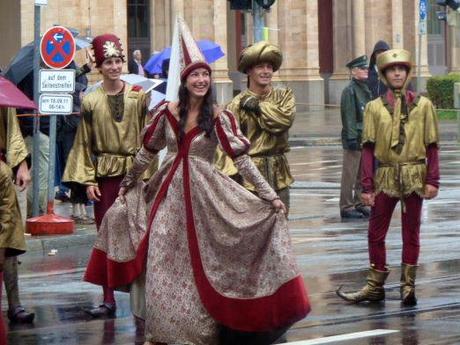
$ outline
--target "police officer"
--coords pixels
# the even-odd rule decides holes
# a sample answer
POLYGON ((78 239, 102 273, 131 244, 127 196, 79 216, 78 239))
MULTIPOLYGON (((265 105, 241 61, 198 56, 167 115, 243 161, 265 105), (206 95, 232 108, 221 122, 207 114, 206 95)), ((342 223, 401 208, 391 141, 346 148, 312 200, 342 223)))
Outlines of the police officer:
POLYGON ((363 125, 363 114, 365 106, 372 98, 372 96, 366 81, 368 77, 368 59, 365 54, 352 60, 346 66, 350 71, 352 78, 348 86, 343 90, 341 98, 342 141, 343 151, 343 162, 340 197, 340 213, 342 219, 353 218, 365 218, 369 217, 370 212, 369 208, 364 206, 360 199, 360 176, 361 146, 361 137, 363 125))

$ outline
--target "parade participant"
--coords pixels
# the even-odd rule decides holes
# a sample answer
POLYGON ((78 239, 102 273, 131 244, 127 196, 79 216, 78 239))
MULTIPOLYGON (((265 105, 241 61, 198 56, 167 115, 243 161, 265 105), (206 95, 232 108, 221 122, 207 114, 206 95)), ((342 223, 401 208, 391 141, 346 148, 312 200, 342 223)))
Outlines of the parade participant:
POLYGON ((357 292, 347 293, 337 290, 337 294, 345 300, 357 303, 363 301, 379 301, 385 298, 384 283, 389 273, 386 260, 385 239, 396 204, 400 201, 402 212, 402 258, 400 291, 402 303, 406 305, 415 305, 417 301, 415 294, 415 279, 420 247, 420 224, 423 199, 431 199, 437 196, 439 184, 438 133, 437 115, 430 100, 407 90, 412 68, 409 51, 394 48, 383 53, 377 59, 377 64, 381 78, 389 88, 385 95, 367 104, 365 112, 363 138, 362 181, 363 190, 362 199, 367 205, 372 206, 368 234, 370 266, 366 286, 357 292), (374 174, 374 162, 377 158, 379 162, 378 168, 374 174))
MULTIPOLYGON (((25 191, 31 181, 27 161, 29 153, 20 130, 15 108, 0 108, 0 160, 4 161, 15 173, 14 181, 19 191, 25 191)), ((18 264, 16 255, 12 255, 5 258, 3 265, 3 278, 8 301, 8 317, 11 322, 16 323, 30 323, 33 321, 35 314, 27 312, 21 304, 19 296, 18 273, 18 264)), ((24 235, 24 231, 22 219, 18 203, 13 201, 17 198, 17 194, 11 195, 10 205, 15 205, 16 209, 10 211, 11 216, 15 217, 12 221, 17 228, 14 233, 18 236, 18 243, 22 243, 24 235)), ((23 250, 25 250, 25 244, 23 250)))
MULTIPOLYGON (((102 75, 103 81, 102 85, 84 97, 81 107, 81 121, 78 127, 74 144, 68 158, 63 178, 64 182, 75 182, 86 185, 86 192, 89 199, 94 201, 94 210, 96 225, 99 230, 103 216, 108 208, 112 205, 117 196, 119 189, 119 185, 126 173, 132 165, 134 158, 141 144, 139 138, 140 132, 144 125, 147 113, 144 93, 141 88, 126 84, 120 78, 124 61, 123 51, 119 38, 112 34, 104 34, 94 38, 92 43, 96 66, 102 75)), ((88 311, 94 317, 114 315, 116 308, 113 289, 103 286, 103 304, 88 311)))
POLYGON ((369 71, 368 76, 367 83, 372 94, 372 99, 375 99, 386 93, 387 89, 386 85, 380 80, 377 66, 376 61, 377 57, 382 53, 390 49, 390 46, 384 40, 379 40, 374 46, 373 51, 370 58, 369 65, 369 71))
POLYGON ((120 196, 127 197, 155 153, 166 147, 168 152, 161 167, 144 189, 146 204, 151 206, 146 234, 138 246, 135 257, 127 261, 123 251, 118 258, 96 247, 93 252, 86 274, 87 280, 97 284, 105 284, 108 279, 114 287, 128 284, 145 270, 146 280, 145 294, 146 302, 146 344, 158 343, 207 345, 218 344, 219 325, 243 331, 264 331, 288 326, 304 317, 310 311, 302 276, 299 274, 291 248, 284 206, 275 192, 263 178, 248 156, 249 142, 242 134, 232 113, 218 109, 212 102, 211 68, 205 61, 185 22, 179 18, 177 43, 180 47, 180 76, 179 101, 162 104, 153 116, 152 123, 143 131, 143 146, 137 155, 133 167, 121 183, 120 196), (241 175, 255 186, 261 198, 249 192, 230 178, 214 169, 213 159, 218 145, 233 159, 241 175), (91 271, 91 261, 98 262, 103 258, 107 261, 106 267, 91 271), (115 272, 124 272, 126 276, 122 277, 115 272))
POLYGON ((340 209, 341 219, 369 217, 370 212, 369 208, 363 205, 360 198, 360 173, 361 151, 361 141, 364 109, 366 105, 371 99, 371 94, 366 83, 368 76, 368 63, 367 56, 363 55, 352 60, 346 66, 350 71, 352 78, 348 86, 343 90, 341 98, 341 109, 342 131, 341 136, 342 140, 343 154, 342 173, 339 205, 340 209))
MULTIPOLYGON (((5 258, 18 255, 25 252, 25 243, 24 232, 15 189, 12 179, 12 173, 7 164, 0 160, 0 187, 0 287, 3 281, 3 274, 5 258)), ((2 313, 0 313, 0 344, 7 344, 5 326, 3 320, 2 313)), ((0 308, 1 306, 1 293, 2 289, 0 288, 0 308)))
MULTIPOLYGON (((288 209, 290 204, 289 187, 294 181, 291 175, 288 162, 285 154, 289 151, 288 132, 294 120, 295 114, 295 100, 292 90, 272 87, 272 74, 279 69, 282 63, 282 54, 278 47, 265 41, 261 41, 244 49, 241 54, 239 60, 238 70, 248 75, 248 89, 240 93, 226 107, 235 115, 243 133, 249 140, 251 144, 249 155, 256 166, 270 185, 274 189, 288 209)), ((230 176, 236 176, 237 170, 228 157, 222 156, 220 152, 215 164, 221 171, 230 176)), ((244 187, 251 191, 256 192, 255 186, 243 179, 242 183, 244 187)))

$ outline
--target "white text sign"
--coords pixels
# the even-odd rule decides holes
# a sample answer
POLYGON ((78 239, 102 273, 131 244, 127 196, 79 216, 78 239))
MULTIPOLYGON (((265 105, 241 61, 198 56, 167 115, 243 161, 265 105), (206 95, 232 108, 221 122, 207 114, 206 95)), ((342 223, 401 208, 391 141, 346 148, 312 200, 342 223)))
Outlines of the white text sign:
POLYGON ((40 69, 39 91, 40 93, 45 92, 68 92, 73 93, 75 89, 75 70, 70 69, 66 70, 62 70, 40 69))
POLYGON ((72 95, 64 94, 41 94, 39 100, 39 112, 43 114, 60 114, 64 115, 72 113, 73 105, 73 99, 72 95))

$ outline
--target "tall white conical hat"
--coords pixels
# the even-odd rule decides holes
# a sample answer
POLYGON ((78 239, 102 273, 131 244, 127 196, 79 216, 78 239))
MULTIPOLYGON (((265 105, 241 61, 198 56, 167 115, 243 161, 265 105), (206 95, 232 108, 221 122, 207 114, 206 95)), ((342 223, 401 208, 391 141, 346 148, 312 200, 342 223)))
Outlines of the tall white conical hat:
POLYGON ((185 80, 192 70, 199 68, 206 68, 211 74, 211 68, 206 61, 195 40, 192 35, 191 31, 181 16, 177 18, 180 49, 181 79, 181 80, 185 80))
POLYGON ((179 87, 181 80, 185 80, 190 73, 197 68, 206 68, 211 74, 211 68, 205 59, 195 40, 192 35, 191 31, 182 17, 177 16, 173 34, 171 54, 169 69, 167 91, 166 96, 166 100, 171 101, 176 101, 179 87))

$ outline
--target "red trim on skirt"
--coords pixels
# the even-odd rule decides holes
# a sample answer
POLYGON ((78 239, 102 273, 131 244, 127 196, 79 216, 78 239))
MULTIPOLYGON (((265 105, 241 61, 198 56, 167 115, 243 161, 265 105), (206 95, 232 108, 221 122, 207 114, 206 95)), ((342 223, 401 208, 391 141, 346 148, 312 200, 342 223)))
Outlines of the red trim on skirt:
POLYGON ((100 285, 115 287, 131 283, 142 271, 146 263, 151 225, 156 215, 159 206, 179 165, 183 160, 185 201, 189 247, 193 271, 197 288, 201 301, 211 316, 217 321, 230 328, 237 330, 251 332, 267 331, 288 326, 305 317, 311 311, 302 276, 298 276, 282 285, 273 295, 258 298, 246 299, 231 298, 222 295, 213 288, 206 275, 202 264, 194 222, 190 190, 188 153, 192 139, 202 131, 197 126, 187 133, 165 181, 162 184, 152 207, 148 223, 148 230, 138 249, 136 258, 128 262, 117 263, 107 258, 106 254, 94 248, 84 280, 100 285))

